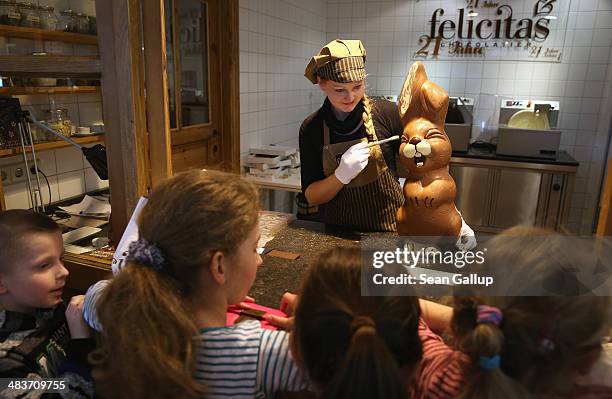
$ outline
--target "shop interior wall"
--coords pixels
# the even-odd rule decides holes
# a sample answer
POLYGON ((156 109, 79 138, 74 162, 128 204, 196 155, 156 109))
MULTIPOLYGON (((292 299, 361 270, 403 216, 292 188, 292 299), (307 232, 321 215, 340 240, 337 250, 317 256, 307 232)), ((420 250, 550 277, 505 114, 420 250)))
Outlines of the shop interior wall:
POLYGON ((297 146, 297 133, 303 119, 319 107, 322 97, 318 88, 303 78, 303 71, 310 57, 319 50, 326 38, 326 18, 327 6, 325 0, 239 0, 240 82, 240 110, 241 142, 240 151, 242 155, 247 154, 250 147, 263 144, 273 144, 297 146))
MULTIPOLYGON (((571 0, 562 63, 473 61, 427 61, 425 64, 429 78, 448 91, 451 96, 463 96, 475 98, 477 105, 475 115, 476 119, 491 122, 492 128, 496 127, 500 97, 495 96, 560 100, 560 127, 563 131, 561 149, 567 151, 580 163, 572 196, 568 227, 575 233, 589 234, 593 231, 609 136, 612 105, 610 101, 612 74, 612 0, 571 0)), ((399 94, 407 68, 412 62, 412 54, 418 50, 417 41, 424 28, 429 29, 430 11, 440 7, 450 9, 466 7, 465 0, 438 1, 416 0, 381 1, 327 0, 327 41, 339 37, 362 38, 368 53, 368 92, 375 95, 399 94)), ((477 126, 472 137, 481 134, 477 126)), ((521 2, 512 2, 513 7, 521 2)))
MULTIPOLYGON (((412 62, 412 54, 417 50, 416 41, 430 17, 429 10, 437 7, 456 8, 465 7, 465 0, 435 1, 400 0, 392 1, 368 0, 328 0, 324 2, 307 2, 308 6, 279 0, 241 0, 240 42, 241 48, 241 152, 245 153, 252 144, 295 143, 300 121, 320 105, 322 96, 301 76, 307 60, 322 44, 335 38, 360 38, 368 51, 368 92, 372 95, 398 94, 406 72, 412 62), (281 95, 288 95, 292 91, 301 105, 288 112, 285 101, 275 110, 281 95), (289 53, 275 51, 275 40, 285 43, 296 36, 289 53), (266 85, 266 79, 277 80, 281 89, 273 88, 272 96, 266 85), (322 27, 308 17, 325 15, 326 25, 322 27), (285 24, 284 12, 304 25, 285 24), (307 42, 302 44, 304 34, 294 35, 301 29, 311 33, 307 42), (326 37, 320 38, 320 31, 326 31, 326 37)), ((569 6, 563 59, 560 63, 475 61, 425 61, 429 77, 452 95, 473 97, 476 101, 475 119, 487 121, 495 130, 500 96, 559 100, 561 109, 559 126, 563 131, 561 146, 580 162, 572 195, 568 227, 572 232, 588 234, 594 230, 595 218, 611 127, 612 61, 612 0, 572 0, 569 6)), ((476 126, 473 138, 481 133, 476 126)))
MULTIPOLYGON (((108 187, 108 181, 99 179, 79 150, 71 147, 51 151, 37 152, 38 167, 48 177, 51 194, 50 198, 46 182, 41 175, 42 197, 45 204, 71 198, 92 191, 108 187)), ((75 126, 89 126, 103 120, 102 111, 102 101, 100 93, 80 93, 76 94, 41 94, 17 96, 23 108, 31 111, 38 120, 46 120, 49 116, 48 110, 53 106, 67 109, 70 119, 75 126)), ((0 37, 0 55, 26 55, 35 52, 45 52, 66 55, 97 55, 97 46, 93 46, 56 42, 44 42, 24 39, 0 37)), ((26 181, 4 182, 4 192, 7 209, 27 208, 30 206, 28 198, 26 181)), ((53 6, 57 15, 63 10, 69 8, 76 12, 95 16, 95 0, 70 1, 66 0, 41 0, 39 4, 53 6)), ((18 167, 22 160, 21 156, 0 159, 0 168, 10 164, 18 167)))

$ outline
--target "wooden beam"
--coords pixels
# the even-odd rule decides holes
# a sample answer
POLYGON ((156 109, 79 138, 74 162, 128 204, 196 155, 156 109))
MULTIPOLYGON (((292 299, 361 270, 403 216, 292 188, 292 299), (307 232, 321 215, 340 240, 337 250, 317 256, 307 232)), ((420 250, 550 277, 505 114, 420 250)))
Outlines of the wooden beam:
POLYGON ((7 75, 35 75, 39 76, 43 75, 48 77, 57 76, 64 77, 68 75, 73 76, 98 76, 101 71, 100 61, 97 57, 85 56, 70 56, 48 55, 44 56, 24 55, 2 55, 0 58, 0 72, 7 75))
POLYGON ((604 180, 604 185, 602 189, 602 194, 600 200, 599 215, 596 233, 597 236, 612 236, 612 143, 608 153, 608 161, 606 171, 606 176, 604 180))
POLYGON ((102 62, 102 84, 103 106, 105 123, 112 211, 111 222, 111 237, 116 244, 119 240, 140 196, 146 195, 149 184, 147 165, 148 151, 146 147, 146 120, 144 108, 144 83, 142 59, 140 0, 109 0, 96 2, 96 12, 98 24, 100 57, 102 62))
POLYGON ((24 86, 22 87, 4 87, 0 88, 0 94, 11 95, 23 95, 46 94, 55 94, 78 93, 95 93, 100 92, 100 86, 60 86, 40 87, 24 86))
POLYGON ((54 41, 90 45, 97 46, 98 42, 96 35, 49 30, 45 29, 21 27, 5 25, 0 25, 0 36, 21 38, 48 41, 54 41))
POLYGON ((237 0, 220 1, 220 11, 221 47, 220 52, 222 69, 221 74, 221 97, 223 102, 222 111, 222 125, 221 146, 223 153, 222 157, 224 161, 223 169, 235 173, 240 173, 240 99, 239 80, 240 76, 239 65, 239 4, 237 0))
POLYGON ((147 98, 146 104, 149 139, 149 154, 151 183, 152 187, 172 174, 172 163, 168 92, 167 69, 166 39, 164 9, 164 0, 145 0, 143 4, 143 27, 145 55, 145 76, 154 78, 145 79, 147 98))
MULTIPOLYGON (((68 147, 73 145, 69 143, 64 141, 50 141, 46 142, 34 144, 34 148, 36 152, 45 151, 68 147)), ((73 140, 80 144, 88 144, 95 143, 104 142, 105 138, 104 135, 93 135, 86 137, 72 137, 72 141, 73 140)), ((3 149, 0 149, 0 158, 8 157, 20 154, 23 152, 20 146, 3 149)), ((30 147, 26 147, 26 150, 30 147)))

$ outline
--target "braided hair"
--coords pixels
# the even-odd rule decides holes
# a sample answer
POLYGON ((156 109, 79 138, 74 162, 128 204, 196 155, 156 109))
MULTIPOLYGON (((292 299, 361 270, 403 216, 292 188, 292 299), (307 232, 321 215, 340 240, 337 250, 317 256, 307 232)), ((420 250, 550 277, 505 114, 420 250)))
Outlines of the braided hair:
POLYGON ((362 119, 364 123, 366 129, 366 133, 368 137, 368 141, 376 141, 377 139, 373 123, 372 114, 372 106, 369 97, 364 93, 362 100, 364 106, 364 110, 362 115, 362 119))
MULTIPOLYGON (((364 93, 362 100, 364 108, 363 112, 362 117, 363 122, 366 129, 366 134, 369 142, 373 142, 378 140, 375 130, 372 117, 373 109, 373 105, 370 100, 368 96, 364 93)), ((380 145, 375 145, 370 150, 371 155, 376 157, 382 155, 382 151, 380 145)))

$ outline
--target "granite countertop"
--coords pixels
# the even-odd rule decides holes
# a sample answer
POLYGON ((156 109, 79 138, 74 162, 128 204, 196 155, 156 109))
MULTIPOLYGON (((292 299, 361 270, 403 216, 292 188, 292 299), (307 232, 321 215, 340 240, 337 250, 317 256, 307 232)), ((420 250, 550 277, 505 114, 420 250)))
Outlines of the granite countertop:
POLYGON ((277 308, 283 293, 287 291, 297 292, 303 279, 305 271, 318 254, 338 246, 359 246, 359 241, 366 237, 378 237, 384 239, 398 236, 394 233, 361 233, 321 223, 301 220, 296 220, 278 232, 273 239, 266 244, 263 262, 258 271, 256 280, 249 294, 260 304, 270 307, 277 308), (273 249, 294 253, 299 255, 298 259, 292 260, 267 255, 273 249))
POLYGON ((570 166, 579 166, 579 163, 570 154, 565 151, 558 151, 555 158, 541 158, 517 156, 501 155, 496 154, 495 149, 491 147, 485 148, 470 146, 467 152, 453 152, 451 157, 464 158, 469 158, 506 161, 516 162, 537 163, 542 164, 570 166))
MULTIPOLYGON (((323 223, 303 220, 296 220, 276 233, 274 238, 267 243, 262 257, 263 263, 258 270, 255 282, 249 293, 259 304, 274 308, 278 308, 282 294, 288 291, 294 293, 298 292, 306 271, 310 265, 318 255, 337 246, 366 248, 380 250, 390 250, 395 251, 398 247, 398 240, 407 243, 412 242, 405 237, 400 237, 394 232, 372 232, 364 233, 337 226, 327 225, 323 223), (297 259, 292 260, 269 255, 271 251, 275 249, 300 255, 297 259)), ((428 265, 427 269, 451 273, 457 273, 457 268, 452 265, 428 265)), ((417 294, 433 300, 440 300, 439 295, 430 290, 417 294)), ((487 243, 485 237, 480 233, 479 238, 479 245, 487 243)), ((454 243, 454 238, 450 240, 454 243)))

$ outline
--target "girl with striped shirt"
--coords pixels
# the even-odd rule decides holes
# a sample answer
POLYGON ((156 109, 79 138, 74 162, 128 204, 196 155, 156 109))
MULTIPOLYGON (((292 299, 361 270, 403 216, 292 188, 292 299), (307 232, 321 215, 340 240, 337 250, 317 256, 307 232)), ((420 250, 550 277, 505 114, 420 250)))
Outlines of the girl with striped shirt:
POLYGON ((294 391, 303 389, 306 385, 291 356, 287 332, 263 330, 255 321, 226 326, 226 310, 229 305, 241 303, 254 281, 257 269, 262 261, 256 250, 259 238, 257 189, 237 176, 221 172, 195 170, 179 174, 163 182, 154 189, 139 218, 139 239, 130 245, 128 265, 111 280, 99 283, 87 293, 88 308, 95 308, 103 339, 101 347, 94 355, 94 377, 98 390, 104 397, 123 398, 158 397, 196 398, 201 397, 266 398, 278 391, 294 391))

